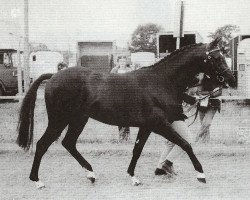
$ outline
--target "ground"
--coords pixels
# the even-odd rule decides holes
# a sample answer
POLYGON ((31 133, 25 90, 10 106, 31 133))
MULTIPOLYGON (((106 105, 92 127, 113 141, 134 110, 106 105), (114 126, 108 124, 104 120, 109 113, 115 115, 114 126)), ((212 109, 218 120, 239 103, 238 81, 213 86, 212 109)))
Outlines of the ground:
MULTIPOLYGON (((33 159, 34 153, 30 152, 25 152, 16 145, 15 142, 17 136, 16 129, 19 106, 19 102, 6 102, 0 104, 0 125, 1 129, 0 134, 0 199, 85 199, 166 199, 248 199, 250 194, 250 169, 249 165, 250 161, 250 148, 249 144, 228 143, 223 142, 223 138, 218 139, 218 134, 216 139, 207 144, 194 144, 193 148, 197 156, 202 164, 207 177, 207 184, 199 183, 196 179, 196 174, 190 161, 186 155, 176 160, 174 165, 178 174, 176 177, 163 176, 155 176, 154 172, 161 150, 164 147, 162 137, 152 134, 146 144, 141 157, 138 162, 135 173, 144 184, 140 186, 132 186, 131 181, 126 172, 132 155, 133 143, 135 140, 137 128, 131 128, 131 140, 124 144, 117 143, 118 135, 118 128, 90 120, 80 137, 77 146, 82 155, 92 164, 93 168, 97 175, 97 180, 93 185, 86 177, 86 173, 61 145, 61 141, 65 132, 62 135, 57 142, 53 144, 43 159, 40 168, 40 179, 45 183, 46 188, 42 190, 37 190, 32 182, 28 179, 33 159)), ((35 124, 35 143, 41 136, 46 127, 46 114, 43 100, 38 100, 36 105, 35 124)), ((35 144, 33 150, 35 150, 35 144)))

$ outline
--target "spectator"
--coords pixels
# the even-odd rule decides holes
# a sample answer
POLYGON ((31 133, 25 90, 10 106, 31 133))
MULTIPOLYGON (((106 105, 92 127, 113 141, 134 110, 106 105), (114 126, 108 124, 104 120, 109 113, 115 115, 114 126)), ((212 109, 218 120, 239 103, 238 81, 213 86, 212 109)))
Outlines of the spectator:
MULTIPOLYGON (((111 73, 116 73, 120 74, 129 72, 133 70, 127 63, 127 60, 123 58, 121 58, 120 60, 119 58, 118 65, 111 70, 111 73)), ((119 126, 118 128, 119 132, 119 140, 120 142, 127 141, 129 140, 130 134, 130 128, 128 127, 123 127, 119 126)))

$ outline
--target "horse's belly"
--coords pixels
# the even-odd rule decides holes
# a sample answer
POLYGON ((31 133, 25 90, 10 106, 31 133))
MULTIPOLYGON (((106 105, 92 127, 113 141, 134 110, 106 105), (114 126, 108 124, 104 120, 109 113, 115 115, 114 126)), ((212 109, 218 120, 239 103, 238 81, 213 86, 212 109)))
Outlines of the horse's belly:
POLYGON ((90 117, 98 121, 111 125, 124 126, 134 127, 153 126, 162 123, 164 123, 166 119, 164 112, 161 109, 157 108, 153 108, 150 113, 146 112, 142 112, 138 110, 136 110, 125 112, 117 112, 119 111, 114 112, 109 110, 100 110, 97 112, 91 112, 90 117))
POLYGON ((100 111, 98 112, 92 113, 91 112, 90 117, 98 121, 102 122, 106 124, 113 125, 122 126, 139 127, 146 123, 146 119, 143 117, 136 117, 132 116, 129 114, 123 114, 119 112, 112 112, 104 111, 100 111))

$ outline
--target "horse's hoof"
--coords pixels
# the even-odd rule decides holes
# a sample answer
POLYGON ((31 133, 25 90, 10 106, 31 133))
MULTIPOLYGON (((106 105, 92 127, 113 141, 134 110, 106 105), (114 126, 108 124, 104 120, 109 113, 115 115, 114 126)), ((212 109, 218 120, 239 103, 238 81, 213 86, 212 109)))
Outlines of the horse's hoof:
POLYGON ((132 180, 132 184, 133 186, 137 186, 142 185, 142 182, 140 180, 133 176, 131 179, 132 180))
POLYGON ((131 184, 134 186, 138 186, 143 184, 140 182, 139 183, 138 182, 131 184))
POLYGON ((91 177, 87 177, 91 182, 93 184, 95 182, 95 178, 91 177))
POLYGON ((198 181, 202 183, 206 183, 206 179, 204 178, 197 178, 198 181))
POLYGON ((197 177, 197 179, 199 182, 206 183, 206 178, 204 173, 202 173, 198 172, 197 177))
POLYGON ((41 189, 45 188, 45 186, 43 182, 39 181, 35 181, 35 184, 37 189, 41 189))
POLYGON ((93 171, 89 171, 87 175, 87 180, 88 178, 91 182, 92 183, 96 182, 95 181, 95 175, 93 171))

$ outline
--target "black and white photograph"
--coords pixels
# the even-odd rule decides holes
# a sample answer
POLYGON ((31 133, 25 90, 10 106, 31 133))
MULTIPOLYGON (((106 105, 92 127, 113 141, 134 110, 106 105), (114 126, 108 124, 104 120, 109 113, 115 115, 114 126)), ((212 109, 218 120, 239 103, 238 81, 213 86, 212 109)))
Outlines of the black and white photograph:
POLYGON ((246 0, 0 0, 0 181, 0 200, 7 200, 173 200, 244 200, 250 198, 250 26, 250 1, 246 0))

